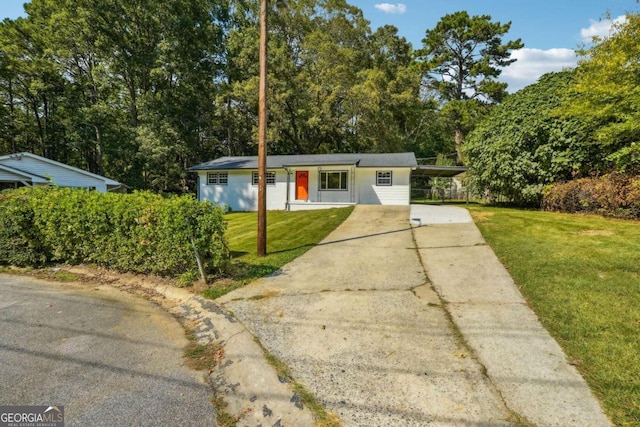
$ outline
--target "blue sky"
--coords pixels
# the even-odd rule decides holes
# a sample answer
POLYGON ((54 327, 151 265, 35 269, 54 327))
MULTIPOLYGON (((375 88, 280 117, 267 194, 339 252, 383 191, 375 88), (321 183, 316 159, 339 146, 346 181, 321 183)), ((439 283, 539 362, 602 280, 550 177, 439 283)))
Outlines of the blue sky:
MULTIPOLYGON (((511 21, 511 30, 506 38, 511 39, 521 38, 526 47, 513 55, 519 60, 503 72, 501 79, 509 83, 509 90, 513 92, 526 85, 535 82, 539 76, 546 72, 574 66, 576 62, 575 50, 582 43, 589 41, 592 34, 607 35, 609 24, 602 20, 608 12, 613 20, 629 12, 637 12, 639 7, 635 0, 411 0, 346 0, 363 10, 365 18, 371 22, 372 30, 388 23, 398 27, 400 35, 406 37, 416 48, 420 47, 426 30, 433 28, 443 15, 465 9, 472 15, 486 14, 503 23, 511 21)), ((8 17, 13 19, 23 14, 23 0, 0 0, 0 19, 8 17)))
POLYGON ((581 0, 577 1, 563 0, 346 0, 363 10, 365 18, 369 20, 373 30, 382 25, 389 24, 396 26, 401 34, 417 48, 421 46, 426 30, 434 28, 437 23, 444 15, 465 9, 471 15, 490 15, 494 21, 511 22, 511 29, 504 40, 521 39, 525 47, 512 55, 519 60, 503 71, 501 80, 509 83, 509 90, 512 92, 534 82, 544 73, 575 66, 577 61, 575 50, 582 44, 590 41, 592 35, 607 35, 611 22, 604 19, 608 13, 614 21, 628 12, 637 12, 639 7, 635 0, 581 0))

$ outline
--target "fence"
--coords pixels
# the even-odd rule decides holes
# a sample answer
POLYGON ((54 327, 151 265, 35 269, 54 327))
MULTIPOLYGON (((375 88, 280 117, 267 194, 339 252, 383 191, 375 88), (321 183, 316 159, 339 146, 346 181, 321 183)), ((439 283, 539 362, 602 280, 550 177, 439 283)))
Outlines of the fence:
POLYGON ((471 196, 470 192, 464 188, 456 189, 458 188, 438 188, 433 187, 429 188, 411 188, 411 201, 441 201, 443 202, 448 201, 469 201, 471 196))

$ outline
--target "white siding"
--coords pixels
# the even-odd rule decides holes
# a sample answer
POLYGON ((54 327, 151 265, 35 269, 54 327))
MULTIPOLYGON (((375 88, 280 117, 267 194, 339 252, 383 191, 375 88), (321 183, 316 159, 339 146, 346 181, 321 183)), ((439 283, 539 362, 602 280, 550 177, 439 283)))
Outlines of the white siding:
POLYGON ((411 168, 382 168, 360 168, 356 169, 356 182, 359 192, 359 198, 358 203, 363 204, 404 205, 410 205, 410 182, 411 168), (392 171, 392 186, 376 186, 376 171, 392 171))
MULTIPOLYGON (((355 183, 353 180, 352 165, 326 167, 298 167, 290 169, 289 189, 290 210, 317 209, 345 206, 353 203, 395 205, 410 205, 410 168, 355 168, 355 183), (346 191, 332 191, 320 190, 320 171, 347 171, 348 181, 346 191), (309 175, 309 201, 295 201, 296 185, 295 179, 296 171, 307 171, 309 175), (393 186, 376 186, 376 171, 393 171, 393 186)), ((252 170, 228 170, 228 185, 207 185, 207 171, 199 171, 199 200, 206 200, 229 207, 234 211, 257 211, 257 186, 252 184, 252 170)), ((276 172, 276 185, 267 185, 267 210, 287 210, 287 172, 283 169, 268 169, 276 172)))
MULTIPOLYGON (((199 200, 208 200, 217 204, 226 206, 235 211, 257 211, 258 186, 252 184, 252 176, 253 170, 230 170, 228 173, 228 185, 223 185, 217 184, 211 185, 207 184, 207 171, 199 171, 199 200)), ((272 170, 268 170, 276 173, 276 185, 267 184, 267 210, 284 210, 286 207, 286 172, 282 169, 272 170)))
POLYGON ((50 163, 26 156, 22 156, 19 158, 9 158, 2 161, 3 165, 26 171, 32 174, 43 176, 51 179, 51 183, 63 187, 91 187, 101 192, 107 192, 106 181, 95 178, 55 164, 50 163))

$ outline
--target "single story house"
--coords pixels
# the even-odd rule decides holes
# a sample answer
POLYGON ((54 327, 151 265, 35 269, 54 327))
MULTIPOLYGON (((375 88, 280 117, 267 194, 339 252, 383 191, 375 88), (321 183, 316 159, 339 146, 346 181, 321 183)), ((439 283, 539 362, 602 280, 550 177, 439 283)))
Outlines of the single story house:
POLYGON ((24 186, 55 185, 62 187, 84 188, 91 189, 101 192, 122 192, 126 190, 126 186, 114 180, 95 174, 43 157, 27 152, 12 154, 0 156, 0 189, 13 188, 24 186))
MULTIPOLYGON (((414 153, 369 154, 276 155, 267 157, 267 210, 292 210, 319 209, 359 204, 410 205, 410 179, 412 172, 419 168, 414 153)), ((198 174, 198 197, 201 201, 208 200, 227 207, 235 211, 257 211, 258 179, 258 157, 222 157, 187 169, 198 174)))

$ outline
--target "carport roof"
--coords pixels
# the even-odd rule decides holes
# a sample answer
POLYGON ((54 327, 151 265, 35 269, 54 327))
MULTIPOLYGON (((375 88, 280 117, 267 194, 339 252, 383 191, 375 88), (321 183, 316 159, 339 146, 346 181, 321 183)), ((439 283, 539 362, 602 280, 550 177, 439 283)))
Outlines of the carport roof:
POLYGON ((429 165, 420 165, 414 170, 413 174, 420 176, 443 177, 452 177, 460 174, 467 171, 469 168, 462 166, 451 166, 429 165))
MULTIPOLYGON (((267 156, 267 168, 282 168, 292 166, 319 166, 342 165, 355 165, 359 167, 408 167, 413 169, 418 167, 414 153, 369 153, 337 154, 297 155, 277 155, 267 156)), ((191 167, 187 171, 212 170, 258 169, 258 156, 237 156, 235 157, 223 157, 191 167)))

